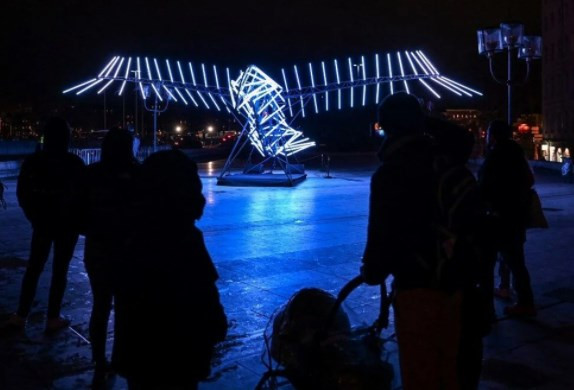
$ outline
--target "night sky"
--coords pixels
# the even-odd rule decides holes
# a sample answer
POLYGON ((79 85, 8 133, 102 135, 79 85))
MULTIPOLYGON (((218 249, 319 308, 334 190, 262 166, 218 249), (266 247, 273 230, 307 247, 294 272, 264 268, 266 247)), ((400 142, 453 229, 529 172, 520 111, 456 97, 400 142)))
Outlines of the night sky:
MULTIPOLYGON (((489 78, 487 60, 477 55, 476 29, 508 20, 518 20, 526 24, 526 34, 540 34, 540 0, 453 0, 347 1, 333 0, 201 1, 78 1, 11 0, 3 2, 0 14, 0 47, 2 55, 0 74, 0 106, 23 104, 44 107, 63 101, 61 90, 93 76, 113 54, 134 55, 187 60, 237 68, 253 63, 272 72, 284 66, 356 55, 371 55, 397 49, 423 49, 444 73, 484 91, 488 97, 468 103, 448 101, 443 104, 452 106, 463 105, 483 108, 504 107, 504 89, 489 78)), ((516 93, 530 96, 517 101, 520 110, 535 111, 540 109, 540 64, 535 65, 533 78, 526 89, 516 93)), ((504 71, 504 61, 498 69, 504 71)))

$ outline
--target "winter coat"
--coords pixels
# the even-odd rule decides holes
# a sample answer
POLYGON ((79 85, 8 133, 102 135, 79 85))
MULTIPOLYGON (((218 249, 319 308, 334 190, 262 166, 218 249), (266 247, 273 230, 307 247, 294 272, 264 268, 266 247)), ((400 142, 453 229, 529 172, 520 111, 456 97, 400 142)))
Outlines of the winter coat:
POLYGON ((385 140, 379 155, 382 163, 372 177, 371 186, 367 243, 363 260, 365 267, 385 278, 388 274, 394 275, 397 288, 405 289, 431 287, 433 280, 433 273, 436 263, 437 233, 433 226, 436 204, 432 149, 428 138, 422 135, 415 135, 385 140))

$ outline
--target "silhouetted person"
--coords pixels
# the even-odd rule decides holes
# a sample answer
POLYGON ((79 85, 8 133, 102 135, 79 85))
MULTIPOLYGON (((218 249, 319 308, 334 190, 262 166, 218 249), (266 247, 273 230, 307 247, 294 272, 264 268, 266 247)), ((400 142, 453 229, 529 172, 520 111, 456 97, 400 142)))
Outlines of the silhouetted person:
POLYGON ((18 200, 27 218, 32 224, 33 232, 29 259, 23 280, 17 313, 10 318, 9 323, 16 328, 24 328, 26 319, 30 312, 35 295, 39 278, 53 245, 54 250, 52 274, 47 314, 46 331, 53 332, 69 326, 69 320, 60 317, 61 304, 66 287, 69 264, 79 235, 79 218, 81 185, 85 168, 83 161, 77 156, 68 152, 70 137, 70 129, 66 121, 60 118, 51 118, 44 128, 43 148, 27 158, 22 165, 18 179, 17 194, 18 200))
POLYGON ((433 167, 434 159, 430 139, 424 135, 424 116, 418 101, 414 96, 403 93, 397 93, 386 98, 379 109, 379 122, 386 135, 379 153, 381 165, 372 177, 367 242, 364 254, 362 272, 366 282, 370 284, 382 284, 390 273, 394 276, 395 300, 395 322, 399 351, 403 389, 453 389, 458 388, 456 366, 460 328, 460 294, 447 292, 436 284, 437 249, 439 242, 434 224, 437 201, 433 167))
POLYGON ((497 253, 501 253, 504 261, 511 270, 518 301, 516 305, 505 307, 505 315, 532 316, 536 315, 529 274, 525 264, 524 247, 530 190, 534 183, 534 178, 523 151, 519 145, 511 139, 513 130, 504 122, 498 120, 491 123, 487 131, 487 140, 488 150, 483 164, 479 172, 479 184, 482 197, 487 207, 489 223, 488 231, 489 239, 484 249, 486 261, 489 265, 489 278, 491 295, 494 290, 494 269, 497 253))
POLYGON ((437 194, 439 202, 439 215, 443 215, 441 225, 448 234, 447 240, 451 254, 449 261, 455 266, 451 268, 453 283, 462 292, 461 321, 461 333, 457 366, 460 389, 478 389, 482 365, 483 350, 482 339, 491 329, 490 305, 488 292, 484 278, 486 267, 479 253, 483 239, 481 225, 483 221, 484 210, 476 178, 467 166, 474 144, 472 133, 451 122, 437 118, 426 118, 426 131, 431 137, 433 142, 437 175, 437 194))
POLYGON ((106 345, 109 319, 114 295, 114 283, 117 271, 132 224, 129 213, 130 207, 137 195, 134 188, 134 182, 139 164, 134 158, 132 146, 133 138, 129 131, 113 127, 106 135, 102 143, 101 161, 87 167, 86 184, 86 234, 84 260, 92 291, 93 303, 89 329, 92 351, 92 358, 95 363, 94 386, 104 382, 108 365, 106 357, 106 345))
POLYGON ((202 232, 195 225, 195 221, 201 217, 205 203, 202 193, 202 186, 195 163, 179 151, 166 151, 151 155, 143 164, 138 189, 141 202, 137 205, 135 215, 135 232, 127 246, 128 254, 119 280, 115 306, 116 321, 114 350, 112 363, 119 373, 127 378, 130 389, 196 388, 198 382, 209 375, 211 358, 215 344, 224 339, 227 329, 226 319, 215 283, 218 276, 204 243, 202 232))

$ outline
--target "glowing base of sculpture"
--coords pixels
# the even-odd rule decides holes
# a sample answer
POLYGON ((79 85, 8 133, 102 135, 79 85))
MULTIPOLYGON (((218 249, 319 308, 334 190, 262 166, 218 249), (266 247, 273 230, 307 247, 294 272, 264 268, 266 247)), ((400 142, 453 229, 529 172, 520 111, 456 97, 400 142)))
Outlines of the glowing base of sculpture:
POLYGON ((293 187, 299 184, 305 180, 307 176, 305 173, 300 173, 287 175, 284 173, 240 173, 236 174, 231 174, 218 178, 217 185, 248 187, 293 187))

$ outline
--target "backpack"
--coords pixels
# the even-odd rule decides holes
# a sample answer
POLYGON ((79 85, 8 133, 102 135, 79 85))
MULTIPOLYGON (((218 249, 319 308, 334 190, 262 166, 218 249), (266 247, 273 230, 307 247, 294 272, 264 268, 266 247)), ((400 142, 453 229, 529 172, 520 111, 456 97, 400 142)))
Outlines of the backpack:
POLYGON ((463 163, 451 162, 441 153, 436 153, 433 166, 435 183, 436 206, 434 227, 438 237, 437 242, 435 277, 434 282, 438 288, 448 291, 452 291, 469 285, 478 274, 477 233, 481 211, 481 205, 476 177, 463 163))

